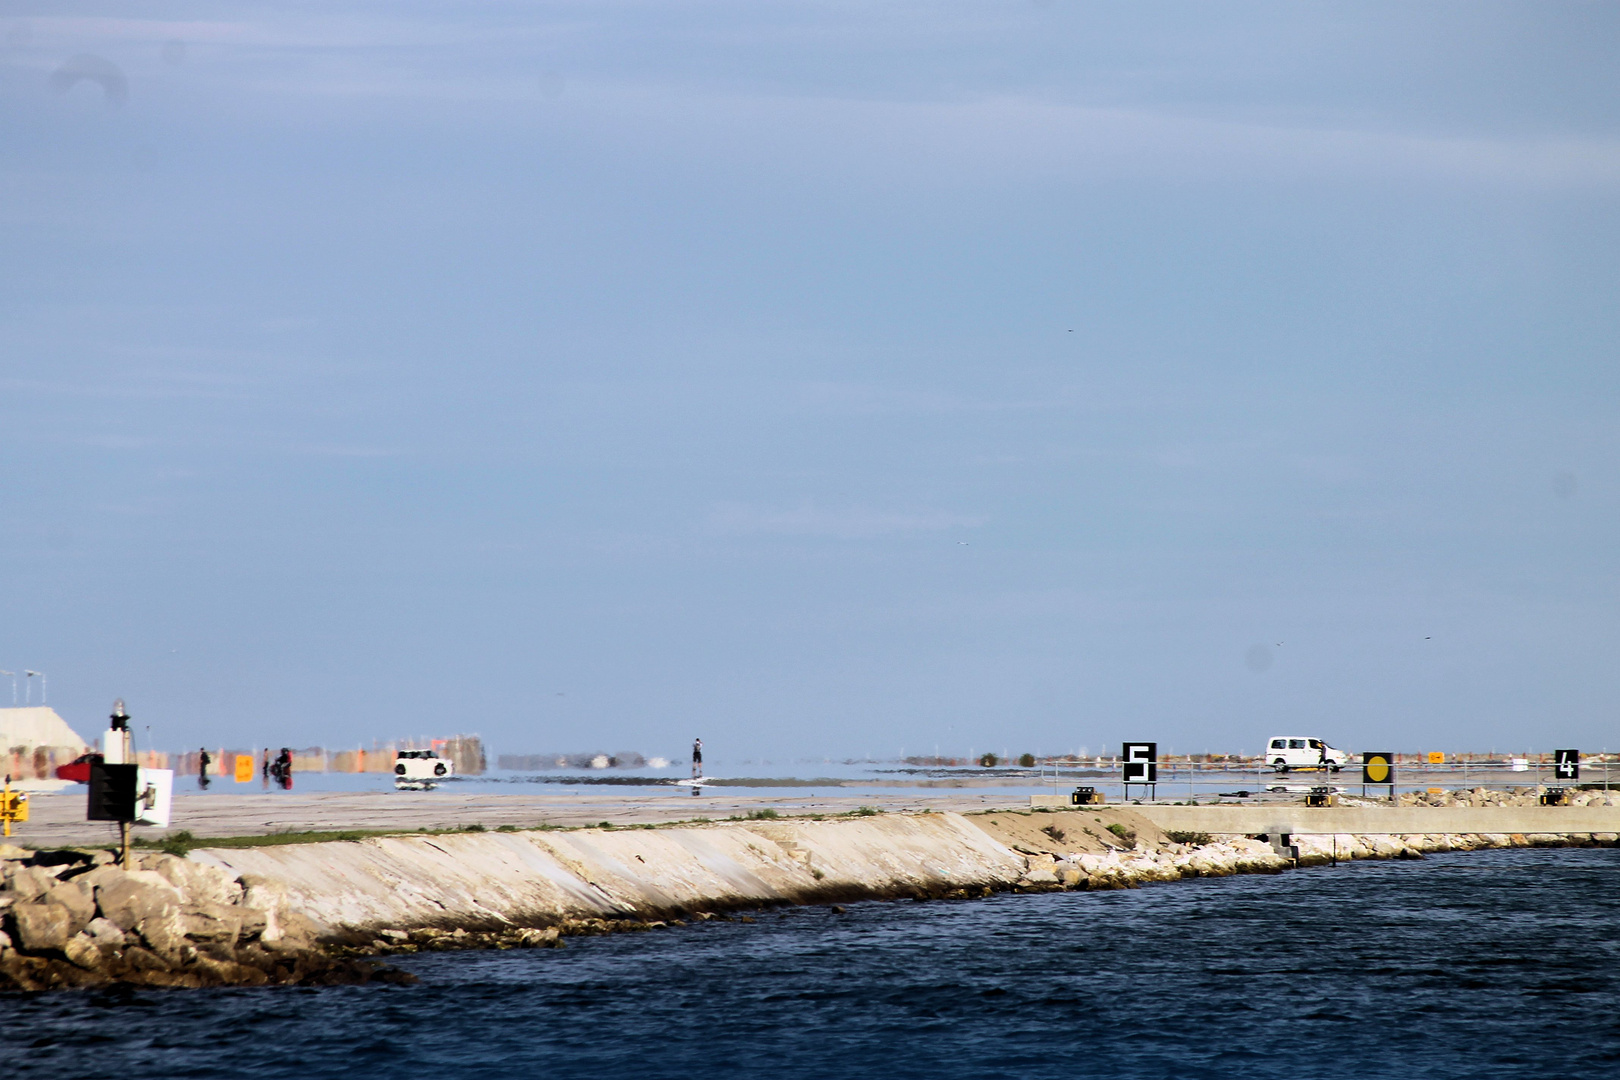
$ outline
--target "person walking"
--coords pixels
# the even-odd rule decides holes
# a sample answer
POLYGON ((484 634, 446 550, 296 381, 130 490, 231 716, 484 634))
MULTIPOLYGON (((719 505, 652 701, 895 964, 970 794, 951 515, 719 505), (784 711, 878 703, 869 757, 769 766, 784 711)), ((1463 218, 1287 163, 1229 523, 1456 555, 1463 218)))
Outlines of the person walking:
POLYGON ((692 752, 692 777, 694 780, 701 779, 703 774, 702 764, 703 762, 701 737, 694 740, 692 752))
POLYGON ((213 759, 204 748, 199 748, 199 767, 198 780, 200 788, 206 789, 209 785, 208 769, 213 759))

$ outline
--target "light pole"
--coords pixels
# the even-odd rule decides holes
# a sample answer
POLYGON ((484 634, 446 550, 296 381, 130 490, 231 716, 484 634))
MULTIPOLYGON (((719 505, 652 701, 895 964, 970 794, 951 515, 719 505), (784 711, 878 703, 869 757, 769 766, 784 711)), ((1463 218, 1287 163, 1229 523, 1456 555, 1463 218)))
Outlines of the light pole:
POLYGON ((0 676, 9 676, 11 679, 12 689, 13 707, 17 707, 17 694, 16 673, 0 669, 0 676))
POLYGON ((32 686, 31 679, 41 673, 36 671, 25 669, 25 704, 31 705, 31 688, 32 686))
MULTIPOLYGON (((121 732, 122 748, 121 763, 131 765, 132 744, 129 721, 124 702, 121 698, 116 700, 110 718, 112 730, 121 732)), ((120 820, 121 865, 126 871, 129 867, 130 825, 129 820, 120 820)))

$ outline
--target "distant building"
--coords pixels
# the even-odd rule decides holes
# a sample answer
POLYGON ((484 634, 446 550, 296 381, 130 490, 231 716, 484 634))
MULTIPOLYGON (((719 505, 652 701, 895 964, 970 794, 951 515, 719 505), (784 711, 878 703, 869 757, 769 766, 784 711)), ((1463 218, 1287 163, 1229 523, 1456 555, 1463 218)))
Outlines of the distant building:
POLYGON ((50 778, 56 765, 68 763, 91 748, 50 706, 15 708, 0 708, 0 760, 4 761, 3 771, 16 779, 50 778))

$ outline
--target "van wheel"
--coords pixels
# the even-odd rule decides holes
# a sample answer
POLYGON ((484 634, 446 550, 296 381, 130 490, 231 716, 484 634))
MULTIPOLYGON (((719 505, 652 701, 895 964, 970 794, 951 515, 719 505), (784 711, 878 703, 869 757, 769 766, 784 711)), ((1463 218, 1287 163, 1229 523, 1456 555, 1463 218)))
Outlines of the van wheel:
POLYGON ((1286 773, 1289 770, 1285 760, 1281 759, 1277 759, 1273 764, 1276 772, 1280 774, 1286 773))
POLYGON ((1339 765, 1335 764, 1330 766, 1330 772, 1336 774, 1340 772, 1342 767, 1339 765))

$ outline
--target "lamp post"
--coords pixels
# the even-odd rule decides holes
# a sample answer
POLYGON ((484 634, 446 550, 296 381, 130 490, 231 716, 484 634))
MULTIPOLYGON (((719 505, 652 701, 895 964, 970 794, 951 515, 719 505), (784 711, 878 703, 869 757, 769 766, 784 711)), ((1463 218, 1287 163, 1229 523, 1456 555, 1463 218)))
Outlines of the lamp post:
MULTIPOLYGON (((132 746, 129 718, 122 698, 115 700, 111 717, 110 730, 121 732, 122 744, 121 762, 131 764, 132 746)), ((120 826, 121 866, 127 870, 130 864, 130 821, 121 819, 120 826)))
POLYGON ((12 689, 13 707, 17 707, 17 694, 16 673, 11 671, 0 669, 0 676, 9 676, 11 679, 12 689))
POLYGON ((25 704, 31 705, 31 679, 41 673, 36 671, 25 669, 25 704))

